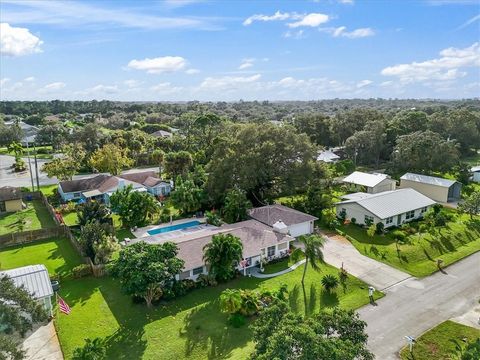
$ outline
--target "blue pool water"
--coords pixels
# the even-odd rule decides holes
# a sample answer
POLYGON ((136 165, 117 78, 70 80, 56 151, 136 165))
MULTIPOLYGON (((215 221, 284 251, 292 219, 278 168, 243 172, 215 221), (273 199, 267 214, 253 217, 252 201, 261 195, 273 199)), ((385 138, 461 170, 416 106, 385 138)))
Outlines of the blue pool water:
POLYGON ((150 235, 154 235, 169 232, 176 230, 186 229, 187 228, 197 226, 201 223, 200 222, 195 220, 196 221, 192 221, 184 223, 169 226, 160 228, 153 229, 146 232, 150 235))

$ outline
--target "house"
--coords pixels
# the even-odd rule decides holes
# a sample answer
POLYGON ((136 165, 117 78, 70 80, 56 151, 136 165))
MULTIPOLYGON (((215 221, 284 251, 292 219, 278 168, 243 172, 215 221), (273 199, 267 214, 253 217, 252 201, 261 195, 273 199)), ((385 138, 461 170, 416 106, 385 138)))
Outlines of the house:
POLYGON ((151 134, 150 135, 157 138, 169 138, 173 137, 173 134, 170 132, 163 130, 159 130, 151 134))
POLYGON ((479 182, 480 184, 480 165, 479 165, 471 168, 471 171, 473 174, 472 180, 475 182, 479 182))
POLYGON ((213 236, 220 234, 230 234, 239 238, 243 245, 243 266, 238 263, 237 270, 246 272, 250 268, 260 264, 261 259, 267 259, 287 254, 289 250, 290 243, 296 239, 284 232, 277 231, 271 227, 255 220, 247 220, 238 223, 223 225, 219 227, 211 226, 207 226, 200 230, 178 236, 164 238, 153 235, 135 239, 129 240, 128 245, 132 244, 139 241, 144 241, 151 244, 160 244, 167 241, 173 242, 179 247, 178 257, 184 261, 184 267, 183 272, 177 275, 177 280, 190 279, 194 280, 201 274, 207 274, 208 270, 203 258, 204 253, 203 249, 207 244, 211 242, 213 236))
POLYGON ((444 203, 458 201, 461 197, 461 190, 462 184, 457 181, 436 177, 410 173, 405 173, 400 179, 400 188, 412 188, 438 202, 444 203))
POLYGON ((113 176, 102 174, 90 178, 66 181, 61 181, 58 187, 58 191, 63 201, 68 201, 84 199, 92 199, 101 201, 108 204, 110 195, 117 190, 129 185, 131 185, 134 191, 148 192, 155 196, 164 196, 169 195, 172 187, 171 183, 161 179, 157 178, 155 172, 150 171, 134 173, 113 176))
POLYGON ((285 229, 286 232, 293 237, 297 237, 299 236, 313 233, 314 229, 314 221, 319 219, 313 216, 296 210, 279 204, 275 204, 266 206, 250 209, 248 213, 249 217, 278 230, 285 229))
POLYGON ((24 286, 26 290, 30 293, 37 302, 43 305, 48 314, 52 317, 52 305, 51 298, 54 294, 47 269, 43 264, 39 265, 31 265, 0 272, 0 276, 5 276, 5 275, 11 279, 17 287, 24 286))
POLYGON ((363 196, 359 193, 348 195, 346 199, 335 204, 337 216, 342 218, 342 213, 348 221, 354 219, 357 224, 365 225, 369 223, 375 224, 382 222, 385 228, 399 225, 417 219, 422 218, 429 208, 435 204, 435 201, 413 189, 407 188, 391 191, 386 191, 374 194, 363 193, 363 196))
POLYGON ((319 152, 317 157, 317 161, 328 163, 334 163, 340 160, 340 156, 336 154, 331 150, 325 150, 319 152))
POLYGON ((23 203, 22 202, 22 196, 21 189, 19 188, 9 186, 5 186, 0 188, 0 213, 7 212, 14 212, 22 210, 23 203))
MULTIPOLYGON (((26 146, 29 142, 31 144, 35 142, 35 139, 39 131, 39 128, 35 126, 31 125, 28 124, 22 121, 18 121, 18 125, 22 131, 23 137, 21 141, 22 146, 26 146)), ((6 127, 7 126, 12 126, 16 124, 16 121, 5 122, 6 127)))
POLYGON ((358 171, 357 170, 343 179, 343 182, 349 184, 354 184, 357 189, 361 190, 365 189, 366 193, 375 194, 381 192, 395 190, 396 188, 396 181, 392 179, 386 174, 375 173, 371 174, 358 171))

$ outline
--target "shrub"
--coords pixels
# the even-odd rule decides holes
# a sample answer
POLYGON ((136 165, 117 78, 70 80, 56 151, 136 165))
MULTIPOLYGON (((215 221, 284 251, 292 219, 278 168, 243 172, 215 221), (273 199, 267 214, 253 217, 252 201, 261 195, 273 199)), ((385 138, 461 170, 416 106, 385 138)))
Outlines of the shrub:
POLYGON ((355 225, 357 220, 355 219, 357 218, 352 217, 350 221, 351 221, 351 223, 355 225))
POLYGON ((85 345, 81 348, 76 348, 72 356, 72 360, 100 360, 106 358, 106 347, 100 338, 96 338, 92 340, 90 339, 85 339, 85 345))
POLYGON ((229 324, 235 328, 239 328, 246 324, 246 320, 244 316, 238 313, 234 313, 236 314, 231 314, 228 319, 229 324))
POLYGON ((72 269, 72 271, 73 277, 77 279, 80 278, 88 276, 92 274, 92 271, 90 266, 86 264, 80 264, 72 269))
POLYGON ((382 222, 378 222, 376 225, 376 233, 378 234, 382 234, 384 230, 384 224, 382 222))
POLYGON ((218 283, 212 275, 206 274, 200 274, 197 278, 196 283, 197 281, 197 286, 201 287, 216 286, 218 285, 218 283))
POLYGON ((377 230, 377 228, 375 224, 371 224, 371 226, 370 224, 367 230, 367 235, 370 237, 374 237, 375 234, 377 230))
POLYGON ((221 225, 221 221, 219 217, 215 211, 206 211, 205 214, 206 219, 206 223, 215 226, 219 226, 221 225))
POLYGON ((322 285, 327 292, 329 293, 338 286, 339 282, 338 278, 335 276, 331 274, 327 274, 329 275, 325 275, 321 280, 322 285))
POLYGON ((339 213, 338 217, 341 221, 343 223, 345 221, 346 217, 346 212, 347 211, 343 210, 339 213))
POLYGON ((400 242, 404 242, 406 238, 406 233, 400 230, 395 230, 391 232, 391 236, 396 240, 400 242))
POLYGON ((46 148, 40 148, 36 150, 36 153, 39 154, 49 154, 50 152, 50 150, 46 148))

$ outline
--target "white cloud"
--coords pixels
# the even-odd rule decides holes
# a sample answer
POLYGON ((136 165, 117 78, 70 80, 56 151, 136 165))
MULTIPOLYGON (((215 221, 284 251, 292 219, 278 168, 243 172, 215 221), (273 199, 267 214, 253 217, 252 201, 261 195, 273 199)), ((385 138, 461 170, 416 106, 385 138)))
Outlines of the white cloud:
POLYGON ((285 20, 290 19, 293 15, 289 13, 283 13, 279 11, 276 11, 274 15, 270 15, 256 14, 251 16, 244 21, 243 24, 245 26, 251 25, 254 21, 265 21, 263 22, 272 21, 281 21, 285 20))
POLYGON ((65 87, 66 85, 65 83, 61 82, 53 82, 55 83, 51 83, 44 86, 43 89, 49 91, 53 91, 61 89, 65 87))
POLYGON ((127 66, 132 69, 141 70, 147 71, 147 73, 155 74, 159 74, 167 72, 173 72, 181 70, 185 68, 187 63, 183 57, 177 56, 164 56, 166 57, 148 58, 141 60, 137 60, 135 59, 130 61, 127 66))
POLYGON ((393 76, 398 78, 402 83, 422 82, 434 80, 446 81, 447 80, 453 80, 465 76, 467 72, 459 70, 465 67, 480 66, 480 43, 476 42, 469 47, 463 49, 453 48, 453 47, 445 49, 440 52, 441 57, 421 62, 413 62, 409 64, 400 64, 384 68, 380 73, 385 76, 393 76))
POLYGON ((0 86, 3 86, 7 84, 10 80, 9 78, 3 78, 1 79, 0 80, 0 86))
POLYGON ((182 91, 182 87, 171 86, 173 85, 169 82, 163 82, 165 83, 160 83, 149 88, 153 91, 156 93, 165 94, 173 94, 178 93, 182 91))
POLYGON ((286 24, 291 28, 304 27, 317 27, 320 25, 329 21, 329 16, 324 14, 318 13, 311 13, 306 15, 300 20, 292 23, 286 24))
POLYGON ((336 0, 340 3, 342 4, 346 4, 353 5, 354 4, 354 0, 336 0))
POLYGON ((256 75, 241 77, 243 76, 236 76, 212 77, 208 77, 204 79, 200 86, 201 88, 230 90, 235 89, 244 84, 250 84, 256 82, 261 78, 261 74, 254 74, 256 75))
POLYGON ((126 80, 122 83, 125 85, 129 88, 136 88, 138 87, 143 83, 140 81, 132 79, 128 79, 130 80, 126 80))
POLYGON ((467 27, 473 23, 474 23, 480 20, 480 14, 477 15, 471 18, 458 27, 457 30, 463 29, 463 28, 467 27))
POLYGON ((8 56, 21 56, 40 52, 42 51, 40 47, 43 43, 38 37, 30 33, 30 32, 27 28, 15 27, 11 26, 7 23, 0 23, 0 54, 8 56))
POLYGON ((29 82, 33 82, 35 81, 35 77, 31 76, 26 78, 22 81, 29 82))
POLYGON ((184 72, 187 74, 191 75, 200 73, 200 70, 198 69, 190 68, 192 69, 188 69, 184 72))
POLYGON ((245 58, 247 59, 243 59, 239 67, 238 68, 239 70, 243 70, 252 67, 254 65, 255 59, 253 58, 245 58))
POLYGON ((367 37, 375 35, 375 33, 373 29, 369 28, 359 28, 349 32, 345 26, 339 26, 341 27, 333 28, 322 28, 318 30, 324 32, 331 34, 334 37, 344 37, 352 39, 359 38, 367 37))
POLYGON ((361 81, 357 83, 356 87, 358 88, 362 88, 369 85, 373 83, 373 81, 369 80, 361 80, 361 81))
POLYGON ((287 38, 298 39, 304 38, 304 30, 300 30, 296 31, 286 31, 283 35, 283 37, 287 38))
POLYGON ((118 92, 118 90, 119 90, 117 85, 107 85, 99 84, 95 86, 87 89, 86 92, 89 93, 100 93, 113 94, 118 92))

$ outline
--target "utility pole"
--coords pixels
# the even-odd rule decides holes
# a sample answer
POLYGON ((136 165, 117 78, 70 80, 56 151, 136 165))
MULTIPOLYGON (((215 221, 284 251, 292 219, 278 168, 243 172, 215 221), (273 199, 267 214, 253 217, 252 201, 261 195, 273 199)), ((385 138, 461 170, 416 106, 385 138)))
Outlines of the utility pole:
POLYGON ((29 170, 31 179, 32 191, 32 192, 35 191, 34 187, 34 183, 32 170, 31 163, 30 155, 29 144, 28 140, 26 141, 27 149, 27 154, 29 170))
POLYGON ((38 168, 37 157, 37 153, 35 145, 35 141, 34 143, 34 153, 35 171, 36 175, 37 191, 40 191, 39 178, 38 168))

